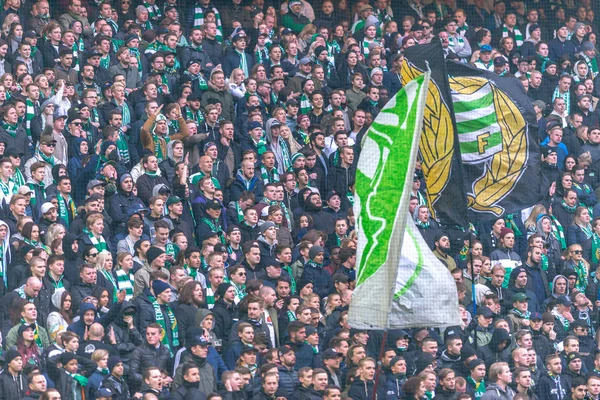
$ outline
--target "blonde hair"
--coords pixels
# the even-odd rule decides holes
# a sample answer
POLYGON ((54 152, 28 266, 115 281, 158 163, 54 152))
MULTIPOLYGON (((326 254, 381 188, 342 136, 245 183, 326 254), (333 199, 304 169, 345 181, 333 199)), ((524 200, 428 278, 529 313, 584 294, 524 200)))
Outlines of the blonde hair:
POLYGON ((112 262, 112 257, 111 253, 105 250, 104 250, 98 253, 95 265, 97 271, 101 271, 105 269, 105 264, 107 260, 111 260, 112 262))
POLYGON ((97 363, 103 358, 108 355, 109 355, 108 351, 104 349, 98 349, 94 351, 91 356, 91 360, 97 363))
POLYGON ((62 224, 56 223, 54 223, 50 225, 46 234, 46 238, 45 239, 46 245, 51 246, 52 242, 56 239, 58 234, 61 228, 66 234, 66 230, 62 224))
POLYGON ((537 220, 538 216, 543 214, 547 214, 547 210, 545 206, 544 205, 540 203, 533 206, 532 210, 529 216, 524 223, 525 226, 527 230, 532 231, 536 231, 537 227, 537 220))
POLYGON ((90 228, 97 220, 101 219, 103 220, 104 218, 102 214, 98 213, 97 213, 89 216, 86 221, 86 227, 90 228))

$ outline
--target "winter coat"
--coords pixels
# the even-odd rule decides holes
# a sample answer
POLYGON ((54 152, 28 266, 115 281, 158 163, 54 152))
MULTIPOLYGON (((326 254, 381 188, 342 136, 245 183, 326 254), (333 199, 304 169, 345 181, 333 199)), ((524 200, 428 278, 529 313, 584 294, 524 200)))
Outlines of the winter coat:
POLYGON ((311 263, 307 263, 304 268, 304 270, 301 279, 304 280, 308 280, 313 282, 313 291, 318 294, 321 298, 325 298, 332 291, 333 285, 332 281, 331 276, 326 270, 321 267, 316 267, 311 265, 311 263))
POLYGON ((0 400, 14 400, 23 399, 26 391, 28 387, 27 384, 27 379, 20 373, 16 376, 12 376, 6 368, 0 375, 0 400))
POLYGON ((161 344, 158 349, 145 343, 144 344, 136 348, 131 355, 130 366, 130 379, 134 382, 138 383, 142 382, 142 375, 144 370, 149 367, 157 367, 161 369, 166 369, 171 358, 170 350, 165 346, 161 344))
POLYGON ((239 311, 237 305, 233 303, 228 305, 223 299, 218 299, 215 303, 214 307, 212 310, 215 321, 213 331, 217 338, 222 339, 222 348, 227 348, 229 341, 229 335, 232 326, 239 318, 239 311))
POLYGON ((194 355, 191 352, 187 351, 183 353, 180 365, 177 369, 174 376, 172 387, 175 389, 183 385, 183 366, 187 363, 192 363, 198 367, 200 374, 200 379, 199 388, 202 393, 210 393, 216 390, 217 387, 213 367, 208 363, 206 358, 201 358, 194 355))
POLYGON ((103 380, 100 387, 109 389, 113 393, 112 400, 129 400, 130 396, 129 388, 126 381, 122 378, 118 378, 111 374, 103 380))
MULTIPOLYGON (((369 400, 373 398, 373 393, 375 386, 374 381, 370 381, 366 382, 357 377, 352 384, 348 392, 348 396, 355 400, 369 400)), ((386 393, 386 389, 382 386, 378 386, 376 396, 377 399, 385 399, 386 393)))
POLYGON ((486 391, 481 398, 481 400, 512 400, 515 394, 515 392, 508 386, 504 389, 493 383, 486 387, 486 391))

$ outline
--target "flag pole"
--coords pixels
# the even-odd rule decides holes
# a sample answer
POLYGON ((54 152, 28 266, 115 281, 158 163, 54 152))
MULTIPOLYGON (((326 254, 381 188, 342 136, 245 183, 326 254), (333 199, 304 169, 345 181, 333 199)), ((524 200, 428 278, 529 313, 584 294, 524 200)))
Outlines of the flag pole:
MULTIPOLYGON (((475 283, 474 268, 473 263, 472 244, 473 246, 472 240, 472 236, 469 225, 467 229, 469 239, 469 243, 468 258, 471 268, 472 291, 473 313, 473 317, 471 318, 476 318, 477 306, 476 300, 475 283)), ((474 347, 476 350, 478 346, 477 343, 477 332, 478 331, 474 330, 475 333, 474 338, 474 347)))
POLYGON ((387 342, 388 329, 385 327, 380 347, 378 360, 375 378, 372 396, 371 395, 371 400, 377 400, 377 391, 380 381, 382 366, 381 360, 383 359, 385 347, 387 342))

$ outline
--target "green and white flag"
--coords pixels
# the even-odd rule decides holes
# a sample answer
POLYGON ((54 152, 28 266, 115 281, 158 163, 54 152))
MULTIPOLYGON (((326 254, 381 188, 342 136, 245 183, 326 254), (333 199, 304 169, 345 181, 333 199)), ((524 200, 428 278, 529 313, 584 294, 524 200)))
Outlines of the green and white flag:
POLYGON ((419 326, 445 326, 459 324, 458 301, 455 284, 449 272, 437 259, 426 245, 408 214, 408 206, 430 78, 428 72, 411 81, 386 104, 371 126, 364 139, 357 169, 355 202, 354 207, 357 223, 358 240, 356 288, 353 294, 349 312, 349 323, 352 327, 366 329, 405 328, 419 326))
POLYGON ((501 129, 498 120, 491 86, 488 82, 473 93, 464 94, 453 91, 451 92, 456 121, 456 125, 460 146, 462 161, 466 163, 478 163, 490 158, 494 155, 502 151, 503 146, 501 129))

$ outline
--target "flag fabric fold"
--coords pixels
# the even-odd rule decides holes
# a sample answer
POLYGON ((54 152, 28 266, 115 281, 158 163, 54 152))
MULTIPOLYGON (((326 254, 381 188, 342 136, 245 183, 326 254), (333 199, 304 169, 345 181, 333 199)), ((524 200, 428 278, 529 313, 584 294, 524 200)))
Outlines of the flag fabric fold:
MULTIPOLYGON (((437 259, 426 246, 422 246, 422 239, 411 220, 407 229, 409 194, 411 189, 413 173, 417 155, 430 74, 426 72, 408 83, 384 107, 363 139, 361 156, 358 162, 356 179, 355 210, 357 218, 358 245, 356 286, 351 302, 349 314, 349 323, 352 327, 368 329, 386 329, 390 323, 403 320, 400 316, 390 317, 390 311, 393 307, 399 309, 410 309, 412 303, 417 304, 422 296, 414 291, 426 284, 421 277, 424 271, 429 271, 431 266, 440 269, 433 274, 447 278, 447 283, 436 291, 447 291, 450 298, 454 292, 455 301, 449 303, 455 311, 448 310, 451 320, 458 322, 458 303, 455 286, 447 269, 432 262, 437 259), (403 248, 408 236, 410 251, 403 248), (407 254, 414 254, 420 262, 410 262, 415 258, 407 254), (399 302, 399 306, 392 306, 392 299, 399 302), (404 282, 406 272, 411 276, 404 282), (396 281, 402 275, 402 281, 396 281)), ((411 323, 417 325, 418 318, 411 323)))

